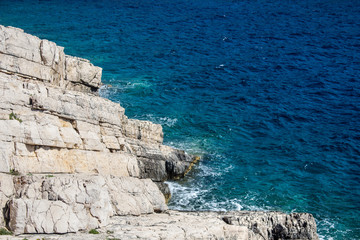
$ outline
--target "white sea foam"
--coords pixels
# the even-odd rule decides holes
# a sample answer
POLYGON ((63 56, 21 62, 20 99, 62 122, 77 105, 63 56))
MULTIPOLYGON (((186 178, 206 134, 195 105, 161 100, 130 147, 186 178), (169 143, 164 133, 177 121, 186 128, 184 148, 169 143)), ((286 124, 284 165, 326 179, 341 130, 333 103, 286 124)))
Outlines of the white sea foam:
POLYGON ((151 84, 149 82, 145 81, 146 82, 136 82, 130 83, 130 81, 127 85, 128 88, 147 88, 151 87, 151 84))
POLYGON ((221 64, 216 67, 214 68, 217 69, 223 69, 225 66, 225 64, 221 64))
POLYGON ((194 187, 188 187, 180 184, 176 182, 167 182, 168 185, 173 196, 173 200, 175 197, 176 201, 176 206, 174 206, 175 209, 180 210, 194 210, 192 203, 194 199, 198 199, 197 200, 201 199, 200 195, 204 195, 207 191, 207 190, 194 187))
POLYGON ((244 204, 242 200, 237 198, 225 200, 221 200, 214 198, 209 199, 207 194, 208 190, 197 188, 199 187, 186 187, 180 184, 173 182, 168 182, 171 191, 173 196, 172 199, 173 203, 170 204, 170 208, 178 210, 201 210, 222 211, 226 211, 233 210, 237 211, 244 210, 260 211, 264 211, 268 210, 257 206, 251 206, 244 204))
POLYGON ((109 94, 109 86, 107 85, 102 85, 99 89, 99 96, 103 97, 104 98, 108 98, 109 94))
POLYGON ((318 234, 319 238, 319 240, 334 240, 334 238, 333 237, 325 236, 318 234))
POLYGON ((163 126, 165 125, 169 127, 171 127, 175 126, 178 120, 177 118, 161 117, 156 117, 152 114, 148 114, 147 113, 146 118, 155 123, 159 124, 163 126))
MULTIPOLYGON (((344 236, 348 235, 351 231, 350 229, 342 230, 341 228, 341 224, 338 222, 333 220, 327 219, 322 219, 324 220, 317 221, 318 235, 320 240, 334 240, 335 238, 330 236, 338 235, 339 236, 344 236)), ((348 240, 354 240, 356 239, 352 238, 348 240)))
POLYGON ((107 85, 105 84, 100 87, 99 92, 100 96, 105 97, 109 96, 109 93, 114 94, 114 92, 121 91, 125 91, 131 89, 133 89, 150 88, 152 85, 149 81, 141 77, 137 77, 139 78, 125 79, 111 79, 107 81, 111 84, 107 85), (108 90, 112 90, 111 92, 108 90))
POLYGON ((213 211, 244 210, 249 210, 260 211, 269 210, 265 207, 256 206, 255 196, 249 195, 244 196, 244 198, 235 198, 225 199, 221 196, 215 196, 212 192, 217 187, 210 184, 204 185, 201 179, 205 178, 214 179, 226 175, 233 170, 234 166, 227 163, 226 157, 218 153, 216 154, 210 154, 204 150, 204 143, 205 139, 185 139, 180 142, 168 142, 167 144, 177 148, 184 149, 188 152, 204 156, 210 156, 210 160, 200 161, 194 168, 197 181, 190 177, 184 181, 174 182, 168 182, 172 195, 172 199, 170 203, 170 208, 178 210, 209 210, 213 211), (217 164, 210 164, 206 161, 216 161, 217 164), (249 201, 255 204, 255 205, 248 205, 249 201))
POLYGON ((320 224, 328 229, 335 229, 335 223, 331 222, 329 219, 325 219, 321 221, 319 221, 319 225, 320 224))
POLYGON ((177 118, 172 119, 172 118, 165 117, 161 117, 160 119, 161 123, 167 125, 169 127, 173 127, 177 122, 178 121, 177 118))
POLYGON ((212 177, 221 176, 226 173, 225 172, 220 169, 216 169, 209 167, 205 165, 201 162, 199 164, 200 173, 199 174, 200 177, 205 177, 210 176, 212 177))

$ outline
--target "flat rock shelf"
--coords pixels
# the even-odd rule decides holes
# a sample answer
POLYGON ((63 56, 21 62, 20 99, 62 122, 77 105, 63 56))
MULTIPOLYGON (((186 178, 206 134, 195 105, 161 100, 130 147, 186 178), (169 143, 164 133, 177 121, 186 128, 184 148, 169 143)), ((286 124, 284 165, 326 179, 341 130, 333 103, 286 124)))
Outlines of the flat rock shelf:
POLYGON ((0 202, 2 210, 0 221, 1 228, 10 230, 13 235, 1 235, 0 239, 254 239, 318 239, 315 220, 310 213, 252 212, 243 211, 233 212, 184 212, 168 210, 166 203, 171 194, 164 181, 183 177, 198 159, 180 150, 163 145, 163 133, 161 125, 128 118, 120 105, 98 96, 97 92, 101 85, 102 69, 93 65, 87 60, 66 55, 63 48, 54 43, 25 33, 19 28, 0 26, 0 202))

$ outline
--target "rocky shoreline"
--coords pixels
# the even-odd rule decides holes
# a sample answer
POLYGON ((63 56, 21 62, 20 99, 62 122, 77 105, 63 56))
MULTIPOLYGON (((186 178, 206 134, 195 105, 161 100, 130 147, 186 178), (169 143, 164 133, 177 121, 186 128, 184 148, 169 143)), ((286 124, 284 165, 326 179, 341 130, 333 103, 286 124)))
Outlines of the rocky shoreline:
POLYGON ((93 65, 87 60, 66 55, 63 48, 54 43, 25 33, 19 28, 0 26, 0 203, 3 211, 0 217, 0 225, 12 231, 15 236, 0 236, 0 239, 163 239, 318 239, 315 221, 311 214, 303 213, 286 214, 278 212, 181 212, 168 210, 166 203, 171 194, 164 180, 182 178, 199 159, 180 150, 163 145, 163 133, 161 125, 128 118, 120 105, 98 96, 97 92, 101 84, 102 69, 93 65), (90 229, 97 229, 99 234, 89 234, 90 229))

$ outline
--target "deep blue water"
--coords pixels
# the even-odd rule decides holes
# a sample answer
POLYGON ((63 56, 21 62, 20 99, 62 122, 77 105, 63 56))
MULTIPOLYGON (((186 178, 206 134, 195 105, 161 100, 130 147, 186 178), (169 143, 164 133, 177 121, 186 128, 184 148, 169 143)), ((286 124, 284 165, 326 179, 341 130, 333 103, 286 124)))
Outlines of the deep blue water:
POLYGON ((360 5, 360 1, 316 0, 312 1, 268 0, 240 1, 220 0, 178 0, 68 1, 12 1, 0 0, 0 24, 23 28, 26 32, 51 40, 64 47, 67 54, 84 57, 103 68, 103 82, 112 86, 102 89, 101 94, 125 107, 127 116, 162 123, 165 134, 165 143, 202 156, 202 160, 186 178, 171 184, 173 196, 170 206, 177 209, 240 209, 311 212, 317 220, 319 233, 322 239, 360 239, 360 5))

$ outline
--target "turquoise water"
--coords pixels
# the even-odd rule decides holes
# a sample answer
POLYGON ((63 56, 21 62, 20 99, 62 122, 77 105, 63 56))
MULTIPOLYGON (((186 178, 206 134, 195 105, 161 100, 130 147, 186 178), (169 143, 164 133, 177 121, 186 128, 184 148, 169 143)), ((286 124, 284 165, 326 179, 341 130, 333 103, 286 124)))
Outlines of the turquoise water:
POLYGON ((176 209, 249 210, 273 210, 311 212, 318 222, 318 231, 322 239, 360 239, 360 162, 360 1, 291 1, 287 0, 223 1, 218 0, 128 1, 10 1, 0 0, 0 24, 23 28, 26 32, 51 40, 64 47, 67 54, 86 58, 103 68, 103 82, 112 86, 102 89, 101 94, 125 107, 127 116, 162 123, 165 134, 165 143, 202 156, 202 160, 185 179, 170 184, 174 194, 169 206, 176 209))

